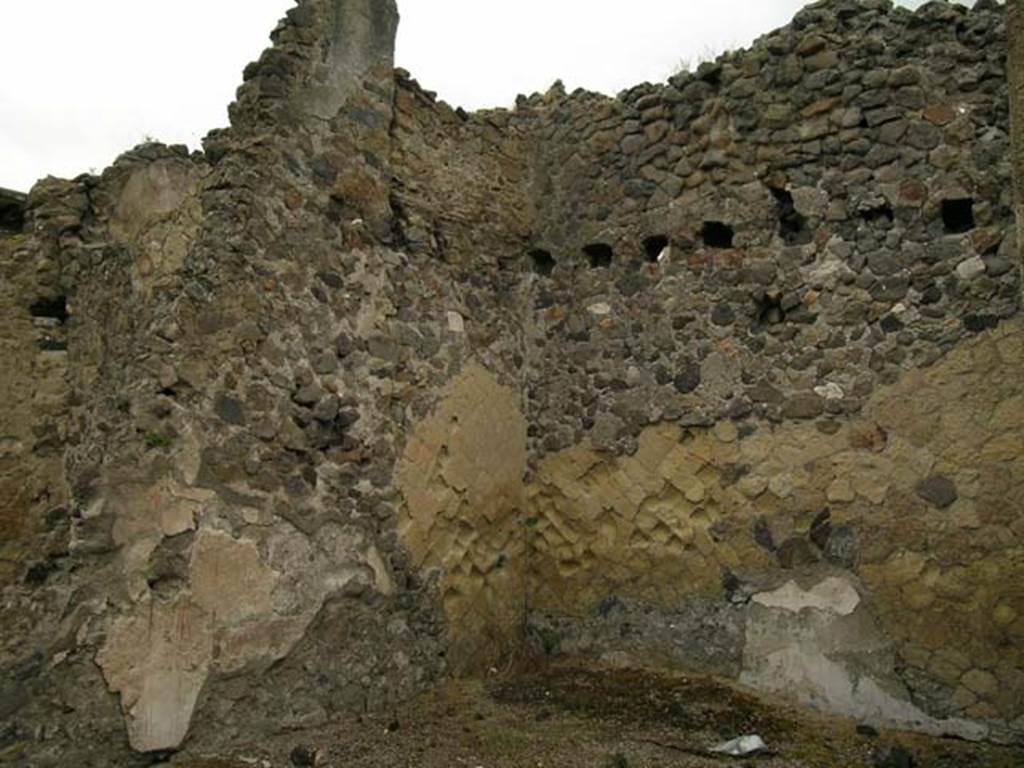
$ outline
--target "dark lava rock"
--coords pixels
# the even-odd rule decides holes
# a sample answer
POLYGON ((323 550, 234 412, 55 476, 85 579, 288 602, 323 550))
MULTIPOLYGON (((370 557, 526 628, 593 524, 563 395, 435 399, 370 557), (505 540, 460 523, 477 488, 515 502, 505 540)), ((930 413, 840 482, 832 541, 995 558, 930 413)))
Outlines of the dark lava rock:
POLYGON ((327 271, 317 272, 317 277, 326 285, 331 288, 336 289, 344 288, 345 283, 342 277, 335 272, 327 271))
POLYGON ((325 353, 316 357, 312 362, 313 369, 317 374, 324 375, 328 375, 334 373, 338 367, 338 359, 336 355, 332 353, 325 353))
POLYGON ((985 261, 986 271, 989 276, 994 278, 1002 276, 1010 272, 1014 269, 1014 263, 1009 259, 996 256, 984 258, 985 261))
POLYGON ((227 423, 238 426, 243 426, 246 422, 244 405, 235 398, 228 396, 219 396, 214 403, 214 412, 220 419, 227 423))
POLYGON ((52 564, 48 562, 32 562, 26 569, 23 580, 26 585, 35 587, 40 586, 46 583, 53 568, 52 564))
POLYGON ((949 508, 958 498, 958 494, 955 484, 948 478, 942 475, 934 475, 919 483, 916 489, 918 496, 933 505, 941 509, 949 508))
POLYGON ((318 384, 309 384, 298 389, 293 396, 293 401, 302 406, 308 407, 312 407, 317 404, 325 392, 318 384))
POLYGON ((292 765, 302 768, 316 768, 325 764, 326 757, 323 751, 317 748, 307 745, 298 745, 290 752, 290 758, 292 765))
POLYGON ((833 525, 831 521, 831 511, 825 508, 815 519, 812 523, 809 534, 810 539, 828 562, 846 568, 853 568, 856 563, 859 547, 859 540, 856 532, 852 527, 845 525, 833 525))
POLYGON ((701 384, 701 374, 700 367, 695 364, 690 364, 674 378, 674 385, 677 391, 683 394, 693 393, 701 384))
POLYGON ((881 329, 887 334, 890 334, 898 332, 904 329, 905 325, 900 319, 893 315, 887 315, 881 320, 880 325, 881 329))
POLYGON ((889 278, 879 281, 872 286, 870 290, 871 295, 876 301, 885 302, 894 302, 902 300, 905 297, 909 287, 909 281, 905 278, 889 278))
POLYGON ((915 762, 912 754, 901 746, 884 746, 875 750, 873 757, 873 765, 877 768, 913 768, 915 762))
POLYGON ((850 569, 856 565, 859 548, 859 541, 856 531, 850 526, 842 525, 831 527, 827 542, 823 550, 827 560, 832 563, 850 569))
POLYGON ((963 323, 966 330, 972 333, 980 333, 998 326, 999 318, 997 317, 985 315, 968 315, 963 318, 963 323))
POLYGON ((729 304, 722 303, 715 306, 712 312, 711 317, 712 322, 718 326, 728 326, 733 324, 736 318, 734 310, 729 304))
POLYGON ((346 334, 340 334, 335 342, 335 346, 339 358, 344 358, 351 354, 355 350, 356 346, 355 342, 351 337, 346 334))

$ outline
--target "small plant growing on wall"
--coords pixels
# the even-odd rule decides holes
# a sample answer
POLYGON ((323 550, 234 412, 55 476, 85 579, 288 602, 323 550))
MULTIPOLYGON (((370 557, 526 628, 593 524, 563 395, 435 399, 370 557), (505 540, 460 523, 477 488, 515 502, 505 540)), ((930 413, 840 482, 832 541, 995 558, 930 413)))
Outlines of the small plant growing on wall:
POLYGON ((700 52, 690 56, 680 57, 676 62, 669 75, 671 77, 696 71, 702 64, 713 62, 723 55, 730 52, 731 49, 727 47, 721 48, 716 47, 706 44, 700 52))

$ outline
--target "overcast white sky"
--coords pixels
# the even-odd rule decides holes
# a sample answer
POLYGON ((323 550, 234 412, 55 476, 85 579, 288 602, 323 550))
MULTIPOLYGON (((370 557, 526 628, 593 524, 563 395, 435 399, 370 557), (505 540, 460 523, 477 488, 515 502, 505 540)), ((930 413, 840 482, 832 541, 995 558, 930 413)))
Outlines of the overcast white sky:
MULTIPOLYGON (((206 131, 227 123, 226 110, 245 66, 267 46, 269 32, 295 0, 41 0, 8 0, 3 7, 4 40, 0 48, 0 186, 24 190, 46 174, 69 177, 108 166, 119 153, 149 137, 196 148, 206 131)), ((788 22, 804 3, 800 0, 632 0, 627 3, 592 0, 398 0, 402 19, 396 61, 452 105, 467 107, 511 106, 517 94, 544 91, 558 77, 571 89, 580 86, 612 94, 644 80, 663 81, 681 60, 695 60, 709 53, 747 45, 756 37, 788 22)), ((902 0, 902 4, 917 7, 924 0, 902 0)))

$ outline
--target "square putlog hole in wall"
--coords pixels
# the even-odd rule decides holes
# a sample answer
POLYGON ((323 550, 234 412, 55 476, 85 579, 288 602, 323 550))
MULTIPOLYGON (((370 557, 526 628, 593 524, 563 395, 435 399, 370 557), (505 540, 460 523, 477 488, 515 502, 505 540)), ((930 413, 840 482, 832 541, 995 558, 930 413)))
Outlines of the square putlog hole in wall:
POLYGON ((667 236, 663 235, 654 235, 644 239, 642 244, 646 259, 650 263, 657 263, 661 261, 669 245, 669 240, 667 236))
POLYGON ((867 224, 876 228, 886 229, 891 228, 895 220, 895 215, 892 207, 884 203, 874 206, 861 209, 860 212, 861 219, 867 224))
POLYGON ((721 222, 713 221, 708 221, 703 224, 700 235, 705 246, 709 248, 720 249, 728 249, 733 247, 734 231, 731 227, 721 222))
POLYGON ((613 249, 610 245, 602 243, 596 243, 587 245, 583 248, 583 252, 586 256, 589 262, 590 268, 607 268, 611 266, 614 255, 613 249))
POLYGON ((543 277, 550 277, 556 265, 556 260, 550 252, 542 249, 534 249, 529 252, 530 265, 532 272, 543 277))
POLYGON ((976 227, 973 209, 973 198, 960 198, 943 200, 941 204, 941 213, 946 234, 962 234, 972 230, 976 227))
POLYGON ((66 297, 62 296, 40 298, 29 307, 30 315, 35 318, 52 320, 62 325, 66 323, 69 317, 66 297))

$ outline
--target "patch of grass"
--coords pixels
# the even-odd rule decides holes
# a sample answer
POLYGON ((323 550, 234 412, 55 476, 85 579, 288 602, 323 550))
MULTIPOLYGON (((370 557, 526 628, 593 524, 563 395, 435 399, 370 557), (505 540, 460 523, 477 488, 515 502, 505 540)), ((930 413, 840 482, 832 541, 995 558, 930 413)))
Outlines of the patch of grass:
POLYGON ((530 632, 534 635, 545 655, 549 656, 553 656, 559 653, 561 646, 561 636, 554 630, 544 627, 535 627, 530 627, 530 632))
POLYGON ((173 442, 172 436, 157 432, 150 432, 145 435, 144 441, 147 449, 151 450, 164 448, 170 446, 173 442))
POLYGON ((18 742, 10 746, 0 749, 0 763, 13 763, 20 760, 24 756, 27 749, 27 742, 18 742))
POLYGON ((503 726, 486 729, 481 735, 481 746, 489 755, 499 758, 503 758, 528 751, 534 739, 531 735, 515 729, 503 726))
POLYGON ((680 57, 673 68, 669 75, 670 77, 679 75, 685 73, 695 72, 702 64, 713 62, 725 54, 731 52, 731 47, 716 47, 706 43, 702 50, 688 57, 680 57))

